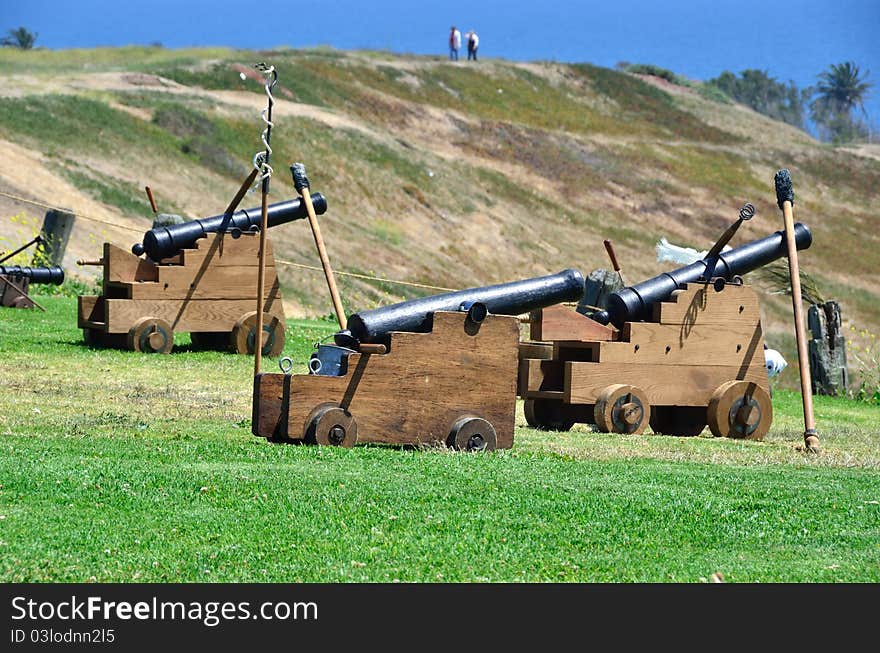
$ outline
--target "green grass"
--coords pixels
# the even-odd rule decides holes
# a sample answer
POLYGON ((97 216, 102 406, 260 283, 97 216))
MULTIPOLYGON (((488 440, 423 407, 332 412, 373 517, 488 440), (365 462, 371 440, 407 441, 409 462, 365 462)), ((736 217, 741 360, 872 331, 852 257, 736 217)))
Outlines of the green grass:
POLYGON ((173 147, 173 140, 160 129, 96 99, 71 95, 47 95, 0 99, 0 135, 14 141, 32 145, 54 155, 58 150, 75 152, 79 156, 88 153, 110 155, 121 149, 133 148, 166 156, 173 147))
POLYGON ((18 74, 26 67, 28 74, 56 74, 60 71, 146 71, 159 65, 170 66, 194 65, 207 58, 231 57, 235 51, 225 48, 199 48, 167 49, 151 46, 129 46, 83 49, 50 50, 36 49, 25 51, 12 48, 0 48, 0 74, 18 74))
MULTIPOLYGON (((526 428, 520 413, 514 450, 472 456, 435 449, 411 451, 364 445, 351 450, 269 444, 250 435, 251 359, 222 353, 188 351, 187 335, 177 336, 178 351, 166 357, 86 348, 75 325, 75 301, 66 297, 38 297, 48 312, 0 310, 0 578, 4 581, 143 581, 390 582, 701 581, 720 570, 728 581, 759 582, 879 581, 880 525, 877 430, 880 408, 843 399, 817 398, 816 411, 824 448, 819 456, 800 452, 799 396, 778 390, 774 395, 775 423, 766 442, 597 434, 581 424, 568 434, 545 434, 526 428)), ((290 321, 285 351, 302 371, 313 342, 334 331, 331 321, 290 321)))

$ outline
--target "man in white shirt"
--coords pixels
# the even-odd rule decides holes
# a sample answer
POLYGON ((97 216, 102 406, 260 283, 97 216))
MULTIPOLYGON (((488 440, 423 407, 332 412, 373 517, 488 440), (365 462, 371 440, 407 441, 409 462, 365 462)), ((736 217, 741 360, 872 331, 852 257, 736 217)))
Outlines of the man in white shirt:
POLYGON ((471 30, 468 34, 468 60, 473 59, 475 62, 477 59, 477 51, 479 43, 479 37, 475 31, 471 30))
POLYGON ((452 25, 449 40, 450 60, 458 61, 458 53, 461 43, 461 32, 454 26, 452 25))

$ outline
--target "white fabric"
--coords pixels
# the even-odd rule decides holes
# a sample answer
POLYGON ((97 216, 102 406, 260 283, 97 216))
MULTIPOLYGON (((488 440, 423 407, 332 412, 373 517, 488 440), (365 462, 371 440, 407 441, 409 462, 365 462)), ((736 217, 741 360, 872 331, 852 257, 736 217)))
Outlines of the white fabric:
MULTIPOLYGON (((682 265, 686 265, 702 259, 708 252, 708 250, 699 251, 693 248, 679 246, 670 243, 664 236, 656 245, 657 262, 670 261, 682 265)), ((721 251, 727 251, 732 248, 726 245, 721 251)))
POLYGON ((787 366, 787 362, 777 350, 768 348, 764 350, 766 367, 768 372, 768 377, 774 377, 783 371, 787 366))

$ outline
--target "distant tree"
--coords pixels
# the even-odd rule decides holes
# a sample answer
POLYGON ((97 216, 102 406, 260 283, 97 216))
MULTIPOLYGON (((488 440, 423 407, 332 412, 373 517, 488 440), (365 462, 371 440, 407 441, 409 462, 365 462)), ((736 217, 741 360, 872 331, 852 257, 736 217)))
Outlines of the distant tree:
POLYGON ((868 81, 868 73, 862 74, 857 65, 851 61, 838 64, 833 64, 818 76, 819 82, 815 89, 818 96, 810 104, 811 116, 819 129, 821 137, 836 143, 849 142, 867 137, 868 130, 865 124, 854 115, 857 109, 861 109, 862 116, 868 117, 863 104, 873 83, 868 81))
POLYGON ((33 48, 39 34, 31 32, 24 27, 18 27, 20 28, 8 30, 7 35, 0 41, 0 45, 7 47, 15 47, 24 50, 28 50, 33 48))
POLYGON ((765 71, 748 69, 741 72, 739 77, 732 72, 724 71, 719 77, 709 80, 707 84, 720 89, 730 97, 760 113, 805 130, 805 104, 812 93, 810 89, 800 91, 791 80, 786 84, 779 82, 765 71))

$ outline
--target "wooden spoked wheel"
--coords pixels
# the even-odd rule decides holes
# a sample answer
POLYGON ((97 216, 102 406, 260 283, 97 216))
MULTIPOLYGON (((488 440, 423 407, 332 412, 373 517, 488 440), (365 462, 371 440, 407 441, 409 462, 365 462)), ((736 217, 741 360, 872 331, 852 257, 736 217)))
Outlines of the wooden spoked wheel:
POLYGON ((653 406, 651 410, 650 425, 655 434, 659 434, 689 437, 699 435, 707 425, 706 408, 702 406, 653 406))
POLYGON ((128 347, 132 350, 147 353, 157 353, 168 354, 173 348, 173 331, 170 325, 162 318, 146 317, 138 320, 130 329, 128 335, 128 347))
POLYGON ((455 450, 472 452, 485 451, 495 451, 497 444, 497 436, 494 427, 485 419, 473 416, 465 416, 456 421, 451 429, 447 444, 455 450))
POLYGON ((717 388, 713 394, 707 410, 707 420, 712 433, 718 437, 742 438, 760 440, 766 435, 772 422, 772 405, 769 393, 760 386, 752 382, 742 381, 728 381, 717 388))
MULTIPOLYGON (((233 351, 240 354, 253 355, 255 351, 257 312, 253 311, 244 315, 235 323, 231 335, 231 343, 233 351)), ((283 350, 285 339, 285 332, 284 323, 277 317, 267 313, 263 313, 262 356, 278 356, 283 350)))
POLYGON ((526 399, 524 403, 524 412, 527 424, 532 427, 540 430, 557 431, 569 431, 576 421, 566 416, 564 409, 565 404, 561 400, 539 399, 526 399))
POLYGON ((634 386, 622 384, 616 384, 607 387, 600 393, 595 405, 594 416, 598 429, 603 432, 634 434, 642 433, 648 424, 650 419, 651 408, 644 391, 634 386))
POLYGON ((229 336, 228 332, 190 332, 191 340, 193 349, 200 350, 227 350, 229 346, 229 336))
POLYGON ((305 442, 326 446, 337 446, 347 448, 353 447, 357 441, 357 423, 351 413, 332 403, 327 403, 319 406, 310 414, 306 422, 304 433, 305 442))

